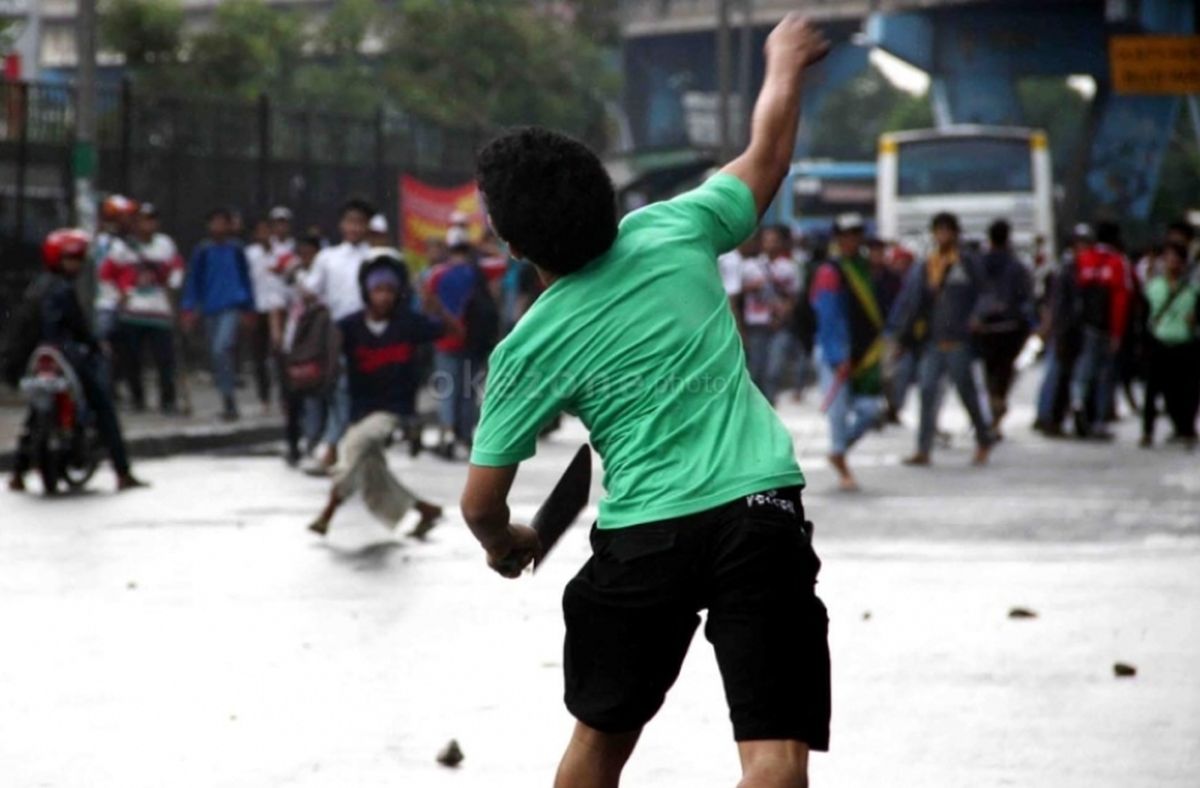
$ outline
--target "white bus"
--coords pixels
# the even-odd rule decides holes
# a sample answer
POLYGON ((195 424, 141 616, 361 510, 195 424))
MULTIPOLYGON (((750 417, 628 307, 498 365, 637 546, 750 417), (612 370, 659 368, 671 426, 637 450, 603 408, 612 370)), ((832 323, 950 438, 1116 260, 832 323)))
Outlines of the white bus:
POLYGON ((985 238, 988 225, 1000 217, 1011 223, 1013 246, 1028 257, 1033 253, 1036 236, 1044 239, 1043 253, 1055 260, 1054 186, 1046 134, 1035 129, 963 125, 936 129, 884 133, 880 138, 878 158, 877 215, 879 237, 898 241, 916 251, 927 250, 930 220, 937 212, 948 211, 958 216, 965 238, 985 238))

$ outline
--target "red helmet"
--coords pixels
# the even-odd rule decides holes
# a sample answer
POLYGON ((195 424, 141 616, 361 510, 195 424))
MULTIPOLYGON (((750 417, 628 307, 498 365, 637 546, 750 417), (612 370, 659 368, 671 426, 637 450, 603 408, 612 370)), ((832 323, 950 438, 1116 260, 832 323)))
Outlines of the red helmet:
POLYGON ((137 213, 139 206, 136 201, 119 194, 114 194, 105 198, 101 205, 101 215, 104 220, 111 220, 124 217, 131 217, 137 213))
POLYGON ((46 268, 53 271, 59 270, 62 260, 67 257, 86 257, 90 241, 87 233, 83 230, 71 228, 62 228, 54 231, 48 235, 43 244, 43 262, 46 268))

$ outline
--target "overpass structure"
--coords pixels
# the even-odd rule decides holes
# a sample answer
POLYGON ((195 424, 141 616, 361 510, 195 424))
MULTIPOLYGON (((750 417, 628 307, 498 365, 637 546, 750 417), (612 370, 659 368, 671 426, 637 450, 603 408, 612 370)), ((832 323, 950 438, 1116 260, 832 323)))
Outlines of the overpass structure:
MULTIPOLYGON (((1067 218, 1101 212, 1142 221, 1149 215, 1163 154, 1184 99, 1161 91, 1117 90, 1109 51, 1116 37, 1135 35, 1196 36, 1200 0, 806 0, 623 0, 623 62, 627 84, 624 102, 630 139, 635 149, 715 148, 721 136, 713 118, 722 88, 718 61, 730 63, 725 78, 731 114, 740 122, 748 114, 749 100, 763 73, 762 46, 771 26, 791 10, 800 10, 823 24, 836 46, 806 83, 804 113, 812 118, 830 93, 866 69, 870 50, 878 47, 928 73, 932 81, 930 95, 937 124, 968 123, 1021 126, 1024 120, 1016 88, 1019 79, 1034 76, 1091 75, 1097 87, 1083 138, 1061 147, 1079 152, 1069 168, 1067 218), (734 32, 721 43, 722 15, 734 32)), ((802 131, 795 155, 803 158, 812 143, 802 131)), ((1191 68, 1200 77, 1200 63, 1191 68)))

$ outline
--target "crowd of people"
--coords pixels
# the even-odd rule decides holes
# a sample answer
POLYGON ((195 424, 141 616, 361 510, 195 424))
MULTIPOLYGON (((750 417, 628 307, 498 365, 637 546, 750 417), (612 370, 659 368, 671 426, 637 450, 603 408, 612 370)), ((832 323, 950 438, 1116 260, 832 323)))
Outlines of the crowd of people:
POLYGON ((160 231, 155 206, 114 195, 103 202, 101 227, 92 256, 97 265, 96 331, 110 357, 114 390, 137 412, 146 410, 144 363, 148 356, 157 372, 158 407, 167 415, 179 413, 180 363, 190 340, 202 337, 221 402, 220 418, 230 421, 240 418, 239 391, 250 378, 253 394, 264 414, 280 411, 285 419, 289 462, 297 465, 307 453, 320 470, 336 463, 338 443, 350 425, 382 405, 402 419, 406 434, 420 450, 414 398, 423 383, 436 388, 442 437, 435 450, 450 458, 469 446, 486 357, 498 338, 502 319, 511 323, 537 293, 536 281, 517 266, 509 266, 491 237, 474 244, 465 214, 454 214, 446 236, 429 245, 430 264, 414 282, 385 220, 368 202, 352 198, 340 209, 337 243, 329 242, 316 227, 296 235, 291 210, 277 205, 245 232, 236 213, 219 207, 207 215, 206 236, 185 262, 170 237, 160 231), (394 325, 379 327, 367 310, 371 288, 364 274, 372 261, 391 261, 394 325), (415 321, 431 314, 439 318, 435 328, 415 321), (451 330, 470 316, 473 330, 451 330))
POLYGON ((131 480, 115 413, 120 402, 135 412, 147 411, 146 360, 155 370, 157 406, 167 417, 191 413, 186 359, 206 356, 220 400, 220 419, 239 420, 241 388, 250 388, 264 414, 280 414, 284 419, 288 462, 318 474, 334 473, 339 446, 353 426, 380 412, 391 414, 416 453, 422 448, 416 398, 424 386, 435 394, 441 432, 435 451, 450 459, 469 449, 487 355, 498 340, 502 321, 511 324, 538 294, 537 279, 502 255, 490 235, 474 243, 466 215, 454 214, 447 234, 429 245, 430 263, 415 280, 390 235, 386 219, 364 200, 349 199, 340 210, 337 243, 327 241, 316 227, 297 235, 287 206, 275 206, 245 234, 237 213, 220 207, 207 214, 205 239, 184 259, 173 240, 161 230, 154 205, 113 194, 101 206, 102 227, 94 239, 74 230, 48 237, 43 250, 46 269, 26 294, 28 319, 5 339, 6 377, 15 384, 31 348, 40 342, 68 342, 81 350, 73 360, 90 382, 87 399, 110 429, 103 435, 123 476, 131 480), (47 329, 47 298, 47 288, 71 294, 71 337, 47 329), (94 320, 88 322, 73 283, 91 268, 95 275, 94 320))
POLYGON ((1191 449, 1196 445, 1196 420, 1200 399, 1200 256, 1193 227, 1182 220, 1171 224, 1163 242, 1132 258, 1125 252, 1116 223, 1079 224, 1061 260, 1023 259, 1011 246, 1011 225, 999 218, 989 228, 986 241, 963 239, 958 217, 946 212, 932 218, 928 253, 921 259, 901 245, 867 237, 863 217, 846 213, 835 220, 827 243, 792 237, 787 227, 769 225, 718 263, 743 339, 751 378, 773 404, 788 388, 798 402, 810 381, 817 380, 830 434, 829 460, 846 491, 858 488, 846 454, 870 431, 896 423, 914 384, 920 399, 915 451, 904 460, 911 466, 929 466, 940 436, 938 421, 946 381, 952 384, 970 420, 976 446, 973 463, 985 465, 992 447, 1001 439, 1019 356, 1036 334, 1045 360, 1033 427, 1045 436, 1111 440, 1108 424, 1117 418, 1116 392, 1122 391, 1131 411, 1142 415, 1142 446, 1153 446, 1160 398, 1173 428, 1171 440, 1191 449))
MULTIPOLYGON (((902 245, 869 237, 861 215, 839 215, 826 239, 796 238, 786 226, 767 226, 717 262, 742 338, 750 377, 772 405, 787 393, 797 402, 814 381, 829 425, 829 459, 844 490, 858 488, 847 458, 853 446, 871 431, 897 424, 912 387, 920 397, 912 466, 929 466, 936 445, 949 439, 937 426, 946 382, 952 384, 970 420, 976 446, 973 462, 983 466, 1002 431, 1018 357, 1034 334, 1041 338, 1045 361, 1033 428, 1046 435, 1108 440, 1120 393, 1142 420, 1142 444, 1153 445, 1161 401, 1173 428, 1172 440, 1194 447, 1200 392, 1200 267, 1194 230, 1185 222, 1172 223, 1164 241, 1130 260, 1115 224, 1078 225, 1061 260, 1023 260, 1012 248, 1008 223, 994 221, 985 242, 964 241, 957 217, 943 212, 931 221, 929 253, 920 258, 902 245)), ((184 260, 151 204, 111 195, 102 205, 102 228, 88 254, 96 273, 95 340, 104 351, 110 393, 137 413, 146 410, 146 360, 154 366, 158 406, 165 415, 190 410, 185 360, 192 342, 202 341, 225 421, 240 418, 239 389, 248 388, 264 413, 279 413, 285 424, 287 461, 314 474, 337 474, 338 452, 351 429, 382 412, 394 422, 372 421, 374 436, 400 434, 414 455, 425 448, 418 396, 429 391, 440 434, 431 449, 449 460, 469 454, 489 353, 544 289, 533 267, 512 257, 489 232, 474 240, 466 215, 454 214, 448 232, 428 245, 429 265, 415 274, 396 245, 385 218, 364 200, 349 199, 340 210, 337 242, 329 242, 316 227, 297 234, 289 208, 277 205, 245 231, 236 213, 216 208, 207 217, 206 238, 184 260)), ((342 483, 315 528, 321 532, 349 489, 342 483)), ((362 439, 348 442, 357 457, 362 439)))

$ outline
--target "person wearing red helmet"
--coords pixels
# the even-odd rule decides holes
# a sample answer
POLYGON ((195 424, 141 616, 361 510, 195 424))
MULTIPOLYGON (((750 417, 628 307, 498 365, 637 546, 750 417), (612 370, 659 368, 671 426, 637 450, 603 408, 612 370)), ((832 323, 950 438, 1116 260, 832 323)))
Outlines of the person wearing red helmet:
POLYGON ((183 261, 170 237, 158 231, 158 210, 149 202, 138 205, 136 221, 130 234, 114 239, 101 263, 98 276, 99 285, 117 293, 116 348, 121 357, 119 378, 125 382, 134 410, 140 412, 146 408, 143 381, 143 356, 148 352, 157 368, 159 404, 164 414, 175 414, 175 368, 172 295, 182 284, 184 273, 183 261))
POLYGON ((96 330, 100 341, 108 346, 109 353, 116 350, 118 330, 118 318, 122 297, 118 282, 105 272, 115 266, 133 266, 136 262, 136 256, 128 241, 132 233, 139 206, 137 202, 123 195, 113 194, 103 199, 100 209, 101 228, 91 249, 97 268, 97 289, 95 297, 96 330))
MULTIPOLYGON (((94 412, 99 433, 108 450, 117 478, 117 490, 121 491, 146 485, 133 476, 113 401, 105 381, 100 344, 88 323, 75 291, 74 281, 86 263, 90 244, 88 235, 79 229, 61 229, 50 233, 43 245, 44 270, 25 292, 23 314, 32 317, 22 323, 24 346, 31 351, 36 345, 49 344, 58 347, 74 368, 89 406, 94 412)), ((23 475, 31 466, 28 443, 24 436, 19 444, 9 488, 15 491, 24 491, 23 475)), ((22 367, 29 354, 25 352, 24 359, 16 359, 9 353, 10 381, 12 367, 22 367)))

